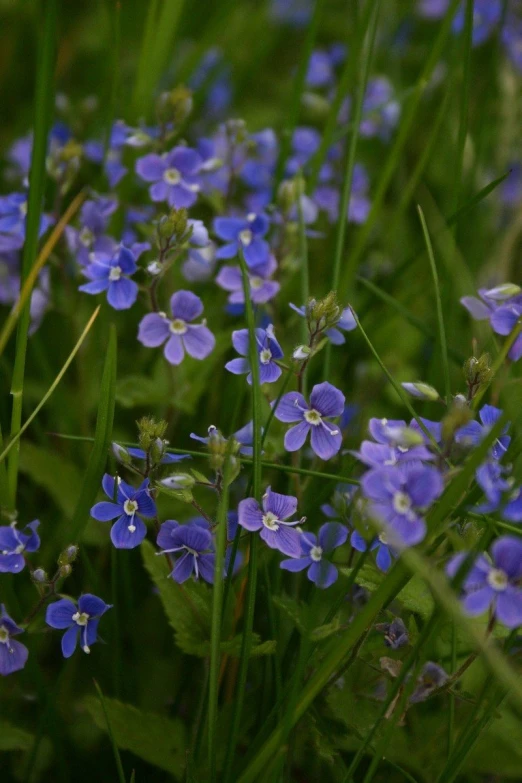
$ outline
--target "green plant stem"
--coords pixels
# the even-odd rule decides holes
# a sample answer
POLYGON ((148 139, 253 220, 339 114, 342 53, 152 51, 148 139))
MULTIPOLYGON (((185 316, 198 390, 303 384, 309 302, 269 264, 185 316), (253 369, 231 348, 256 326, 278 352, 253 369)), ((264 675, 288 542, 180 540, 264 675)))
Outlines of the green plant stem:
MULTIPOLYGON (((353 123, 348 145, 337 227, 331 287, 331 291, 338 291, 341 268, 341 261, 345 245, 346 230, 356 154, 363 109, 364 99, 371 65, 380 7, 380 0, 372 0, 372 15, 367 34, 361 41, 358 56, 358 63, 357 72, 361 72, 357 84, 353 123)), ((325 349, 323 378, 330 378, 331 354, 331 344, 329 341, 325 349)))
MULTIPOLYGON (((25 282, 36 259, 39 237, 40 221, 45 193, 47 142, 54 104, 54 71, 56 56, 56 26, 58 6, 58 0, 48 0, 41 4, 43 29, 41 33, 36 75, 34 133, 29 180, 29 191, 25 241, 22 258, 21 285, 25 282)), ((30 305, 28 301, 21 311, 17 329, 14 367, 11 387, 12 403, 11 426, 11 440, 19 434, 22 417, 25 369, 28 335, 30 320, 30 305)), ((20 446, 18 440, 8 462, 9 503, 12 509, 16 508, 20 446)))
MULTIPOLYGON (((257 584, 257 561, 258 537, 256 533, 251 533, 250 540, 246 604, 245 608, 236 697, 226 752, 223 776, 223 783, 227 783, 230 779, 241 721, 251 647, 257 584)), ((252 380, 253 444, 252 486, 253 496, 257 501, 261 502, 261 476, 262 472, 261 457, 261 408, 262 404, 258 352, 255 328, 255 318, 251 299, 247 266, 242 251, 239 256, 243 282, 246 316, 249 335, 249 355, 252 380)))
POLYGON ((418 204, 417 209, 419 216, 425 241, 432 275, 435 294, 437 313, 442 364, 443 372, 446 404, 449 404, 451 400, 451 388, 447 344, 445 328, 441 295, 437 270, 431 241, 423 211, 418 204))

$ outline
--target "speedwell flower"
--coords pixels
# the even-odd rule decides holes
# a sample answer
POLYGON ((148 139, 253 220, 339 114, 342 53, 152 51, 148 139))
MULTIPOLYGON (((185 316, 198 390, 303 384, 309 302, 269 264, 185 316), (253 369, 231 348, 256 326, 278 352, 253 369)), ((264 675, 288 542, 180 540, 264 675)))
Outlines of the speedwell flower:
POLYGON ((212 535, 209 530, 195 523, 181 525, 175 520, 168 520, 162 524, 157 537, 157 544, 162 548, 158 554, 179 554, 170 577, 180 584, 186 581, 193 573, 197 580, 200 576, 206 581, 212 584, 214 577, 215 554, 213 552, 213 544, 212 535))
MULTIPOLYGON (((276 360, 283 357, 283 352, 275 337, 272 324, 265 329, 258 328, 255 331, 259 363, 260 383, 271 383, 277 381, 282 372, 281 368, 277 365, 276 360)), ((252 384, 252 377, 249 358, 245 358, 249 355, 249 333, 247 329, 233 331, 232 336, 233 346, 242 358, 233 359, 226 364, 225 368, 234 374, 247 374, 247 383, 252 384)))
POLYGON ((69 658, 75 651, 79 636, 82 650, 86 653, 90 653, 90 648, 98 639, 97 634, 99 619, 113 605, 108 605, 101 599, 91 594, 84 594, 79 597, 77 607, 70 599, 61 599, 49 605, 46 612, 46 623, 52 628, 66 631, 62 638, 62 651, 65 658, 69 658))
POLYGON ((297 531, 293 530, 293 526, 298 525, 301 520, 288 521, 295 514, 297 507, 297 498, 273 492, 269 486, 263 496, 261 505, 253 498, 248 498, 241 501, 238 507, 238 523, 247 530, 253 532, 260 531, 260 536, 270 548, 277 549, 290 557, 299 557, 301 553, 300 537, 297 531))
POLYGON ((302 533, 300 538, 301 552, 299 557, 282 561, 279 566, 286 571, 297 572, 307 569, 307 578, 320 588, 328 588, 337 580, 338 576, 337 568, 325 557, 331 554, 333 550, 345 543, 348 535, 348 529, 340 523, 329 522, 322 525, 317 536, 311 532, 302 533))
POLYGON ((337 454, 341 447, 342 435, 339 427, 324 419, 339 416, 343 413, 345 398, 344 394, 328 382, 324 382, 314 386, 310 396, 310 406, 300 392, 291 392, 283 396, 275 412, 276 419, 286 423, 300 422, 286 432, 284 442, 285 448, 289 451, 296 451, 301 448, 310 432, 312 449, 322 460, 327 460, 337 454))
POLYGON ((40 539, 36 531, 40 523, 39 520, 35 520, 26 526, 22 532, 18 530, 15 523, 8 526, 4 526, 0 527, 0 573, 18 573, 23 570, 25 565, 24 552, 34 552, 38 550, 40 545, 40 539))
POLYGON ((118 478, 116 482, 109 474, 105 474, 102 481, 102 486, 106 494, 113 502, 103 501, 96 504, 91 508, 91 516, 98 521, 105 522, 117 519, 111 529, 111 540, 116 548, 131 549, 139 545, 146 535, 146 527, 139 515, 149 519, 156 515, 156 506, 149 493, 149 480, 145 479, 137 489, 118 478))
POLYGON ((0 674, 6 676, 25 667, 28 656, 28 649, 18 641, 11 638, 13 636, 22 633, 23 629, 18 626, 6 612, 4 605, 0 605, 0 674))

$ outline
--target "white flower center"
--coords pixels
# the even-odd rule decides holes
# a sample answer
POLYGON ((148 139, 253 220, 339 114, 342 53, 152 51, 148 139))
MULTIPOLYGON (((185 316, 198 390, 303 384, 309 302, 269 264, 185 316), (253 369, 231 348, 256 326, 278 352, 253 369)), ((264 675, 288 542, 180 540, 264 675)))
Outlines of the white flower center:
POLYGON ((169 328, 172 333, 177 335, 181 335, 186 333, 188 328, 186 322, 181 319, 174 319, 170 324, 169 328))
POLYGON ((248 246, 251 244, 253 237, 252 231, 249 229, 243 229, 239 234, 239 238, 241 242, 243 245, 248 246))
POLYGON ((124 508, 124 512, 129 516, 133 516, 137 510, 138 509, 138 505, 136 501, 134 500, 127 499, 124 503, 123 508, 124 508))
POLYGON ((315 409, 305 411, 304 416, 305 420, 309 423, 315 426, 319 425, 322 420, 321 414, 315 409))
POLYGON ((109 280, 112 281, 116 281, 120 279, 122 275, 122 271, 121 267, 117 265, 118 266, 111 267, 110 271, 109 272, 109 280))
POLYGON ((28 206, 27 201, 25 201, 21 203, 19 207, 19 211, 21 216, 24 217, 27 215, 28 206))
POLYGON ((256 290, 260 289, 263 285, 264 281, 262 277, 256 276, 254 276, 250 278, 250 283, 252 290, 256 290))
POLYGON ((79 240, 82 245, 86 247, 90 247, 94 240, 94 234, 89 228, 85 227, 79 232, 79 240))
POLYGON ((267 513, 263 515, 263 524, 270 530, 275 532, 279 529, 279 525, 277 524, 279 521, 277 517, 271 512, 267 512, 267 513))
POLYGON ((272 353, 271 352, 268 348, 266 349, 261 350, 260 355, 259 353, 260 362, 265 365, 269 363, 272 357, 272 353))
POLYGON ((396 512, 400 514, 406 514, 410 511, 411 507, 411 501, 408 495, 404 493, 399 491, 394 494, 393 499, 393 507, 396 512))
POLYGON ((387 535, 383 532, 381 532, 378 536, 378 538, 379 542, 385 545, 389 544, 388 543, 387 535))
POLYGON ((77 611, 72 617, 72 620, 79 626, 86 626, 88 622, 90 616, 86 613, 77 611))
POLYGON ((489 572, 487 576, 487 581, 490 587, 497 591, 501 591, 505 590, 508 584, 508 577, 505 571, 501 570, 503 569, 492 568, 489 572))
POLYGON ((163 173, 163 178, 166 183, 170 185, 178 185, 182 178, 180 172, 175 168, 169 168, 163 173))
POLYGON ((310 555, 311 559, 315 562, 319 562, 322 558, 323 550, 320 546, 313 546, 310 551, 310 555))
POLYGON ((7 630, 3 625, 1 628, 0 626, 0 643, 7 644, 9 640, 9 634, 7 630))

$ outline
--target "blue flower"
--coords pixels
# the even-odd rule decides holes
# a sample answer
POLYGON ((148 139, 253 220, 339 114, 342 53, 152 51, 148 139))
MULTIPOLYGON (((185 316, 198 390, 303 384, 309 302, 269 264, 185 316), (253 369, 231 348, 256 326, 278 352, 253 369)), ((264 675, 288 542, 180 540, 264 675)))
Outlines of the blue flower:
MULTIPOLYGON (((270 255, 267 262, 250 268, 248 278, 251 301, 255 304, 263 304, 274 298, 280 289, 280 284, 270 279, 277 269, 277 264, 273 255, 270 255)), ((215 281, 220 287, 229 292, 228 302, 233 305, 245 304, 242 273, 239 267, 226 265, 221 268, 215 281)))
POLYGON ((146 535, 146 527, 139 515, 149 519, 156 515, 156 506, 149 493, 149 480, 145 479, 137 489, 126 483, 118 477, 117 482, 109 474, 105 474, 102 481, 102 486, 106 494, 113 501, 116 497, 116 502, 103 501, 96 504, 91 508, 91 516, 98 521, 105 522, 117 519, 111 529, 111 540, 115 547, 121 549, 132 549, 139 545, 146 535))
POLYGON ((162 524, 157 537, 157 544, 162 548, 158 554, 180 554, 170 575, 176 582, 181 584, 194 575, 196 579, 202 578, 212 584, 214 577, 215 555, 213 551, 213 539, 210 531, 196 523, 181 525, 175 520, 168 520, 162 524))
POLYGON ((295 514, 297 507, 297 498, 273 492, 269 486, 263 496, 261 505, 253 498, 248 498, 241 501, 238 507, 238 522, 240 526, 251 532, 260 532, 260 536, 270 548, 279 550, 290 557, 299 557, 301 553, 300 537, 297 531, 293 530, 293 526, 298 525, 300 520, 289 521, 289 517, 295 514))
POLYGON ((215 218, 213 224, 214 231, 217 237, 227 243, 217 250, 216 259, 228 259, 236 257, 239 253, 240 248, 242 248, 246 264, 251 268, 268 262, 270 254, 269 246, 264 237, 267 233, 269 228, 269 221, 266 215, 250 213, 246 218, 222 217, 215 218))
MULTIPOLYGON (((155 464, 173 464, 187 459, 191 459, 191 456, 187 454, 177 454, 166 452, 167 442, 158 438, 155 443, 156 450, 161 459, 155 464)), ((115 456, 119 461, 126 462, 126 455, 137 459, 146 460, 148 455, 145 450, 138 448, 121 446, 121 445, 113 441, 112 449, 115 456)))
MULTIPOLYGON (((2 252, 19 249, 23 246, 25 239, 27 207, 27 194, 23 193, 12 193, 6 196, 0 196, 0 249, 2 252)), ((53 221, 45 215, 42 215, 40 222, 39 237, 49 228, 53 221)))
POLYGON ((80 646, 85 653, 90 653, 90 648, 98 639, 97 631, 100 617, 113 606, 107 604, 101 599, 91 594, 84 594, 79 597, 77 607, 70 599, 61 599, 49 605, 46 612, 46 623, 52 628, 66 631, 62 638, 62 651, 65 658, 69 658, 75 651, 80 635, 80 646))
POLYGON ((369 546, 370 551, 377 550, 376 557, 376 564, 379 569, 384 572, 388 571, 392 563, 392 559, 396 556, 396 552, 390 546, 387 540, 386 533, 382 532, 369 542, 359 531, 355 530, 351 533, 350 542, 353 548, 360 552, 365 552, 369 546))
MULTIPOLYGON (((476 447, 488 433, 502 415, 502 411, 495 407, 487 404, 479 410, 479 417, 482 424, 476 421, 472 421, 460 428, 455 435, 455 441, 460 444, 467 447, 476 447)), ((500 459, 505 453, 511 440, 509 436, 502 434, 495 442, 491 449, 491 455, 496 459, 500 459)), ((508 430, 506 426, 504 433, 508 430)))
POLYGON ((78 263, 85 267, 89 265, 91 252, 112 254, 114 239, 104 235, 111 217, 118 205, 117 200, 112 198, 100 198, 95 200, 88 200, 82 206, 80 213, 80 229, 76 229, 71 226, 66 226, 65 233, 69 249, 75 256, 78 263))
POLYGON ((412 546, 422 541, 426 533, 426 524, 422 514, 440 495, 443 489, 442 475, 433 467, 423 466, 401 467, 373 468, 363 475, 361 483, 363 493, 371 502, 367 512, 384 525, 393 545, 412 546))
POLYGON ((0 527, 0 573, 18 573, 23 570, 25 565, 24 552, 34 552, 38 550, 40 546, 40 539, 36 531, 40 523, 39 520, 34 520, 25 527, 23 532, 18 531, 15 523, 9 526, 4 526, 0 527))
MULTIPOLYGON (((282 372, 275 360, 282 358, 284 354, 274 334, 273 326, 269 325, 266 330, 259 328, 255 330, 259 363, 260 383, 272 383, 278 380, 282 372)), ((224 367, 233 374, 247 374, 247 383, 252 384, 252 377, 249 358, 245 358, 249 356, 249 333, 247 329, 233 331, 232 336, 233 346, 242 358, 237 358, 228 362, 224 367)))
POLYGON ((444 686, 448 679, 448 675, 441 666, 428 660, 424 665, 417 682, 416 688, 408 700, 412 703, 416 703, 424 701, 435 691, 444 686))
POLYGON ((333 522, 327 522, 320 527, 318 535, 308 532, 301 534, 300 542, 302 551, 300 556, 294 559, 284 560, 279 564, 282 569, 292 572, 298 572, 308 568, 307 574, 308 578, 318 587, 324 589, 330 587, 338 578, 337 568, 325 556, 331 554, 333 550, 347 542, 348 530, 344 525, 333 522))
POLYGON ((0 674, 6 676, 16 671, 23 669, 28 657, 28 649, 21 643, 11 637, 22 633, 23 629, 18 626, 6 612, 3 603, 0 607, 1 612, 0 617, 0 674))
POLYGON ((341 416, 344 410, 345 398, 343 393, 327 381, 314 386, 310 396, 310 406, 301 393, 293 392, 283 395, 274 414, 278 420, 287 423, 300 422, 286 432, 284 441, 285 449, 292 452, 300 449, 304 444, 309 433, 313 450, 322 460, 328 460, 340 451, 342 440, 341 429, 325 419, 341 416))
POLYGON ((384 633, 384 641, 387 646, 394 650, 406 645, 409 643, 409 635, 405 625, 401 618, 396 617, 389 623, 381 623, 375 625, 375 629, 379 632, 384 633))
POLYGON ((137 271, 135 254, 127 247, 120 245, 112 255, 102 252, 92 254, 90 263, 84 270, 84 274, 91 282, 81 285, 78 290, 90 294, 98 294, 107 290, 107 301, 114 309, 119 310, 129 309, 135 303, 138 293, 138 285, 129 277, 137 271))
POLYGON ((185 357, 185 352, 190 356, 201 361, 211 353, 215 346, 215 338, 204 322, 197 324, 190 323, 203 314, 203 304, 200 298, 190 291, 182 290, 173 294, 170 301, 171 319, 164 313, 150 313, 142 319, 139 326, 138 339, 142 344, 148 347, 157 347, 165 343, 164 354, 168 362, 173 365, 179 365, 185 357))
POLYGON ((177 209, 190 207, 196 202, 200 187, 200 181, 198 177, 203 161, 198 152, 188 147, 178 146, 161 156, 154 153, 149 154, 137 160, 136 165, 136 172, 144 181, 153 183, 149 189, 150 198, 155 202, 167 201, 170 206, 177 209))

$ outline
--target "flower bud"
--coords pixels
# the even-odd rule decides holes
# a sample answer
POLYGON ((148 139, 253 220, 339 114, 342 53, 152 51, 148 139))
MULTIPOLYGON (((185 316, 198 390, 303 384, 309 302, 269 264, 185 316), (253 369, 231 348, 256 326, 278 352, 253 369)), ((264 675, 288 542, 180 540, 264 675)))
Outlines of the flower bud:
POLYGON ((48 576, 46 572, 43 568, 37 568, 32 572, 31 576, 34 582, 38 584, 44 584, 48 582, 48 576))
POLYGON ((68 545, 60 554, 57 562, 59 566, 64 566, 74 562, 77 556, 80 548, 76 545, 68 545))
POLYGON ((126 448, 120 445, 115 442, 112 442, 111 447, 114 456, 117 460, 123 464, 130 464, 131 460, 130 456, 126 448))
POLYGON ((174 123, 174 125, 179 125, 189 116, 193 108, 193 103, 192 92, 183 85, 180 85, 169 91, 161 93, 157 102, 157 114, 161 123, 174 123))
POLYGON ((309 321, 315 322, 316 328, 322 331, 334 327, 337 323, 342 314, 342 310, 338 303, 336 293, 332 290, 327 296, 320 300, 311 299, 307 304, 306 309, 306 314, 309 321))
POLYGON ((65 578, 69 576, 72 572, 72 567, 70 564, 66 564, 59 567, 59 574, 60 578, 65 578))
POLYGON ((158 439, 162 440, 167 428, 167 422, 160 420, 158 423, 153 417, 144 417, 137 422, 140 446, 146 451, 148 452, 157 441, 158 439))
POLYGON ((177 209, 173 208, 168 215, 162 216, 158 223, 157 229, 160 240, 166 240, 180 244, 187 238, 188 224, 188 213, 185 208, 177 209))
POLYGON ((401 385, 412 397, 427 401, 436 401, 441 397, 435 388, 423 382, 417 381, 419 382, 403 382, 401 385))
POLYGON ((304 360, 308 358, 311 354, 311 350, 309 346, 303 344, 299 346, 294 350, 293 354, 293 358, 297 360, 304 360))
POLYGON ((156 259, 147 265, 147 272, 152 276, 156 276, 160 274, 164 266, 156 259))
POLYGON ((502 301, 516 296, 521 293, 522 289, 517 285, 509 282, 490 289, 484 293, 484 296, 495 301, 502 301))
POLYGON ((173 490, 190 489, 195 485, 196 481, 190 474, 181 473, 172 475, 161 480, 159 483, 167 489, 173 490))
POLYGON ((490 365, 490 354, 484 353, 478 358, 473 356, 466 360, 463 368, 464 376, 470 392, 470 397, 473 397, 477 390, 483 385, 489 382, 492 375, 492 371, 490 365))

